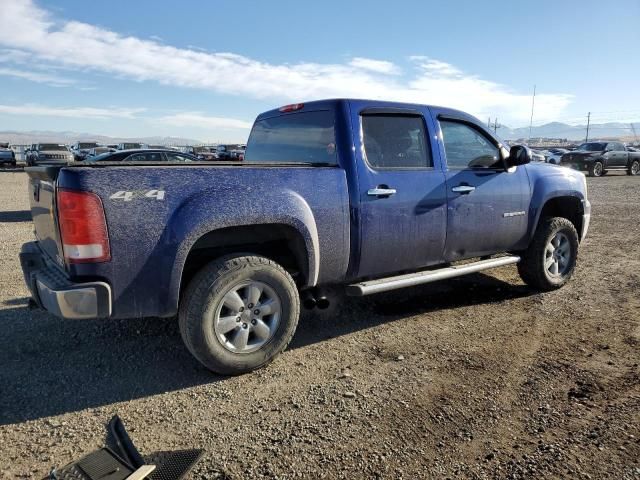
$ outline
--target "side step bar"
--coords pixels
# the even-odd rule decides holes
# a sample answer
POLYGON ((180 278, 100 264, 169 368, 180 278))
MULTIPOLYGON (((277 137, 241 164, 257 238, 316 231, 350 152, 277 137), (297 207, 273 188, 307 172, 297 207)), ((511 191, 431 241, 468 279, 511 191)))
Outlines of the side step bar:
POLYGON ((346 287, 346 293, 350 296, 363 296, 432 282, 465 275, 489 269, 517 263, 521 260, 519 256, 503 256, 455 266, 384 278, 352 284, 346 287))

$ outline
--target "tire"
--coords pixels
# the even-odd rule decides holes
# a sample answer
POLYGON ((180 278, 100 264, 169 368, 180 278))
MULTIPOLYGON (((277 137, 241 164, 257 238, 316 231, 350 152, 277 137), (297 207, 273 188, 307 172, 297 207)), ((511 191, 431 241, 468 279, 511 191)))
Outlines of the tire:
POLYGON ((518 271, 523 281, 530 286, 544 291, 548 291, 560 288, 569 281, 575 269, 579 245, 578 236, 574 226, 568 219, 560 217, 548 217, 540 220, 532 241, 527 250, 521 254, 521 260, 518 264, 518 271))
POLYGON ((604 166, 602 162, 601 161, 597 161, 590 165, 589 168, 589 176, 594 177, 599 177, 603 175, 604 170, 604 166))
POLYGON ((633 160, 627 171, 627 174, 633 176, 640 174, 640 161, 636 160, 633 160))
POLYGON ((210 263, 197 273, 186 288, 179 309, 179 322, 181 335, 187 348, 196 359, 213 372, 225 375, 237 375, 257 369, 268 364, 287 347, 295 332, 300 312, 300 297, 296 286, 289 273, 276 263, 264 257, 248 255, 234 255, 221 258, 210 263))

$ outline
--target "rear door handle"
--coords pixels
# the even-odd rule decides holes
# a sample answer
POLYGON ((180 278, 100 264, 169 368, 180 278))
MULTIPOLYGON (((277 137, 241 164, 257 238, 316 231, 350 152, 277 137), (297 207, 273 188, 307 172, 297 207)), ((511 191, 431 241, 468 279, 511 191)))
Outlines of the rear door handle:
POLYGON ((396 189, 390 188, 383 188, 378 187, 370 189, 369 189, 367 193, 369 196, 382 197, 387 197, 396 194, 396 189))
POLYGON ((476 187, 471 186, 467 185, 461 185, 454 187, 451 189, 453 193, 454 192, 464 194, 468 194, 474 191, 476 187))

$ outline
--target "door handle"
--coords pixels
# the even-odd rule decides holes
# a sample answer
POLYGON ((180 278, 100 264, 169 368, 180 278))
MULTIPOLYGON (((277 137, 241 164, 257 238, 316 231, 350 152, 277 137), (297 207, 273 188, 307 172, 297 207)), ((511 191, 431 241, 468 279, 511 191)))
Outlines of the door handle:
POLYGON ((382 197, 387 197, 396 194, 396 189, 390 188, 383 188, 377 187, 368 190, 367 193, 369 196, 382 197))
POLYGON ((464 194, 468 194, 474 191, 476 187, 471 186, 467 185, 461 185, 454 187, 451 189, 453 193, 454 192, 464 194))

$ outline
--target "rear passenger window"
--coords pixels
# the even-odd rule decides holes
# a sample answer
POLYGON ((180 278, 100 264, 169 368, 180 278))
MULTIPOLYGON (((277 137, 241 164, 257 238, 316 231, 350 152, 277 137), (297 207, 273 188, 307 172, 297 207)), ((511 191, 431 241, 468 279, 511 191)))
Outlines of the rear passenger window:
POLYGON ((463 123, 441 120, 440 123, 448 168, 495 168, 502 167, 499 150, 497 146, 490 142, 484 135, 474 128, 463 123))
POLYGON ((256 121, 254 125, 248 141, 244 159, 245 163, 257 162, 261 163, 278 162, 310 163, 321 164, 337 164, 334 128, 334 115, 332 111, 312 111, 287 114, 256 121))
POLYGON ((426 141, 424 122, 421 116, 415 116, 392 114, 361 115, 362 129, 362 138, 366 159, 371 167, 379 169, 408 168, 427 168, 433 166, 432 159, 426 141))

